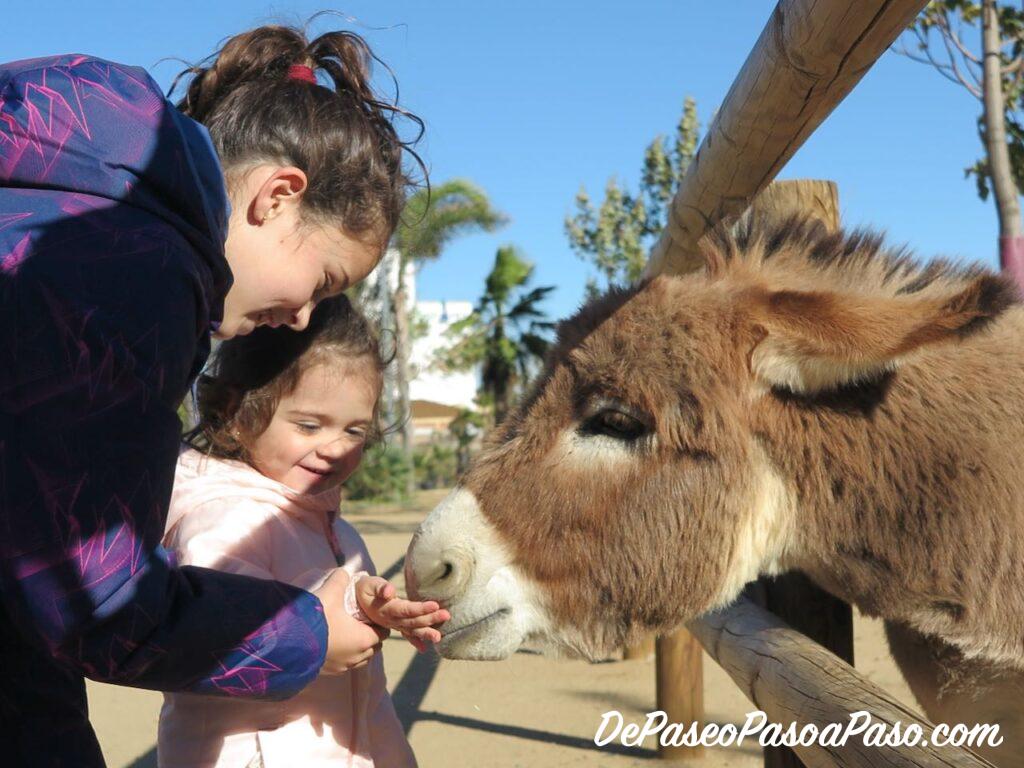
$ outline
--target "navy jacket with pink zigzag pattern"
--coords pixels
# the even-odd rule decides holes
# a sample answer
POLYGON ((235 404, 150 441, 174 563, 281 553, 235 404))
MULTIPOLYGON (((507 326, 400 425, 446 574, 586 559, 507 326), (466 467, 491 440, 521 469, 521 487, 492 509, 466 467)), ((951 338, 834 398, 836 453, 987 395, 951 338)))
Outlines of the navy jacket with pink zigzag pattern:
POLYGON ((290 697, 315 678, 324 659, 327 633, 321 604, 313 595, 282 583, 176 565, 160 545, 179 446, 178 405, 207 357, 210 329, 218 321, 231 277, 223 253, 229 207, 219 164, 206 130, 174 109, 144 70, 77 54, 0 65, 0 750, 11 765, 90 767, 104 764, 87 718, 83 677, 152 689, 271 699, 290 697))

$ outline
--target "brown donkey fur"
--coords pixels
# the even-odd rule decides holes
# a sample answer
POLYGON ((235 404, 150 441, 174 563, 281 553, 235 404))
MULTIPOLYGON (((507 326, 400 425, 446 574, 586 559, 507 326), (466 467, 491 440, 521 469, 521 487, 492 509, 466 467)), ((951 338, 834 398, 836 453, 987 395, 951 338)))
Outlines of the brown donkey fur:
POLYGON ((746 580, 796 567, 834 594, 892 623, 893 652, 929 714, 990 717, 1012 730, 1024 691, 1024 314, 1010 282, 980 268, 960 268, 941 261, 922 267, 869 234, 831 234, 815 224, 793 219, 777 227, 751 221, 730 234, 719 232, 705 245, 705 273, 659 278, 596 300, 564 324, 535 390, 494 434, 463 482, 515 565, 535 586, 550 622, 548 635, 583 653, 600 653, 644 632, 662 630, 735 599, 746 580), (1015 690, 1018 698, 990 695, 998 684, 1015 690))

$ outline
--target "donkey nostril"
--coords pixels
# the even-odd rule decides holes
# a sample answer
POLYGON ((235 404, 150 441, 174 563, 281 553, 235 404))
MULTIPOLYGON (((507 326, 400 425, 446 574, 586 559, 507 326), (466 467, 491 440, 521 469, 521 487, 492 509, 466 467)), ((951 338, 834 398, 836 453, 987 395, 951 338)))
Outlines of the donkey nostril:
POLYGON ((450 584, 450 580, 457 571, 454 563, 450 560, 442 560, 435 563, 434 567, 426 577, 420 583, 420 588, 435 587, 440 587, 450 584))
POLYGON ((416 594, 416 599, 423 600, 452 601, 459 595, 472 577, 475 563, 472 554, 455 547, 449 546, 434 552, 425 552, 418 558, 414 554, 407 569, 407 588, 412 585, 409 595, 416 594))
POLYGON ((435 560, 433 566, 419 583, 417 591, 422 599, 447 600, 452 599, 461 589, 468 574, 467 564, 462 562, 457 555, 452 556, 446 552, 441 559, 435 560))

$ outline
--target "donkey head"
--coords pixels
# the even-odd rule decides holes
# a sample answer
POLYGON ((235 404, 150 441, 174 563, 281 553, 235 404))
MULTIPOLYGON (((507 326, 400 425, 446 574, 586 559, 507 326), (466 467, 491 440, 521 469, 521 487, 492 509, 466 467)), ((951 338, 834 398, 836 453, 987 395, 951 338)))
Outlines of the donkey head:
POLYGON ((795 489, 769 462, 758 438, 769 425, 766 412, 779 397, 807 397, 881 380, 922 347, 977 331, 1012 300, 1011 288, 997 277, 938 266, 921 271, 905 258, 881 251, 876 238, 830 235, 815 225, 794 221, 770 231, 754 225, 734 236, 719 232, 705 247, 706 271, 679 277, 659 277, 628 290, 617 290, 591 303, 559 327, 559 338, 532 393, 493 434, 459 486, 421 525, 407 553, 407 584, 412 594, 444 602, 452 612, 439 650, 448 657, 501 658, 515 651, 528 636, 593 657, 645 632, 667 630, 696 615, 731 601, 749 579, 792 563, 800 513, 795 489))

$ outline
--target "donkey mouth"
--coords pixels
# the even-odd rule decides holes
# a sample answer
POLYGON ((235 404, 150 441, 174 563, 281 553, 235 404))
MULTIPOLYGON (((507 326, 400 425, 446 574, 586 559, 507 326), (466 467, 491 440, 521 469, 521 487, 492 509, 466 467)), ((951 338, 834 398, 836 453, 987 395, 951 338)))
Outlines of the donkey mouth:
POLYGON ((450 645, 457 638, 464 638, 470 633, 474 631, 478 631, 497 620, 510 613, 510 609, 506 607, 497 610, 479 619, 474 620, 453 629, 448 629, 444 626, 441 627, 442 637, 440 645, 442 648, 450 645))

